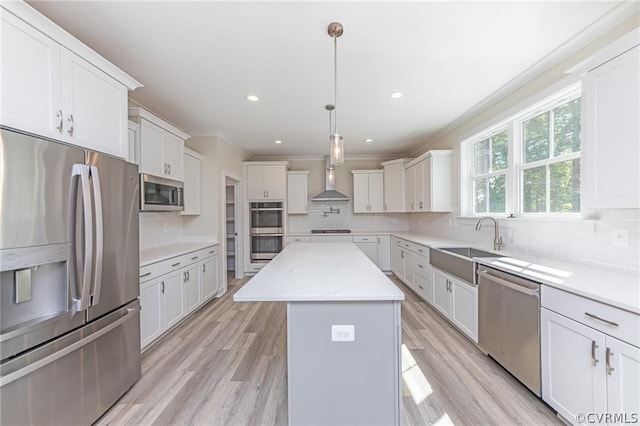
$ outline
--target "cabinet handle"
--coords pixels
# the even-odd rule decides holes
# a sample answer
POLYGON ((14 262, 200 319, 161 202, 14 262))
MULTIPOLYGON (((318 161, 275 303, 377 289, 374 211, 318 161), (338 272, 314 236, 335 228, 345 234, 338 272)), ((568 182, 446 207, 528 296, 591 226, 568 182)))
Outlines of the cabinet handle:
POLYGON ((168 166, 168 174, 171 175, 171 165, 170 163, 166 166, 168 166))
POLYGON ((199 256, 194 256, 196 257, 192 257, 191 260, 195 260, 199 258, 199 256))
POLYGON ((166 174, 167 174, 167 165, 165 162, 163 165, 163 173, 166 174))
POLYGON ((404 258, 404 251, 401 250, 401 258, 404 258))
POLYGON ((423 250, 421 249, 417 249, 418 252, 423 253, 423 250))
POLYGON ((618 327, 619 325, 618 323, 604 319, 593 314, 586 312, 585 311, 585 315, 593 319, 598 320, 605 323, 615 327, 618 327))
POLYGON ((161 293, 165 293, 165 283, 163 280, 161 283, 161 293))
POLYGON ((211 254, 215 253, 215 250, 211 250, 210 252, 209 250, 209 254, 211 254))
POLYGON ((186 272, 183 272, 183 282, 186 282, 186 272))
POLYGON ((202 266, 202 272, 205 273, 206 271, 206 266, 204 263, 202 266))
POLYGON ((420 285, 417 286, 422 290, 424 290, 424 288, 420 285))
POLYGON ((151 275, 151 272, 148 272, 142 275, 140 275, 140 279, 141 278, 151 275))
POLYGON ((414 210, 414 204, 412 201, 411 206, 411 210, 414 210))
POLYGON ((172 264, 172 267, 175 267, 180 265, 181 263, 182 262, 178 262, 174 264, 172 264))
POLYGON ((73 116, 71 113, 68 120, 69 121, 71 125, 69 131, 68 129, 68 134, 71 136, 73 136, 74 130, 74 121, 73 116))
POLYGON ((599 361, 596 357, 595 352, 598 347, 599 347, 596 343, 596 342, 592 340, 591 348, 591 352, 592 366, 595 367, 599 361))
POLYGON ((614 371, 614 368, 610 365, 611 356, 615 354, 611 351, 609 347, 607 347, 606 350, 606 371, 608 375, 611 375, 612 371, 614 371))
POLYGON ((420 202, 419 204, 419 208, 422 209, 423 209, 423 202, 420 202))
POLYGON ((59 123, 57 127, 55 128, 61 133, 63 133, 63 117, 62 112, 60 109, 56 115, 57 118, 59 118, 59 123))
POLYGON ((420 268, 423 268, 423 265, 418 264, 419 269, 420 268))

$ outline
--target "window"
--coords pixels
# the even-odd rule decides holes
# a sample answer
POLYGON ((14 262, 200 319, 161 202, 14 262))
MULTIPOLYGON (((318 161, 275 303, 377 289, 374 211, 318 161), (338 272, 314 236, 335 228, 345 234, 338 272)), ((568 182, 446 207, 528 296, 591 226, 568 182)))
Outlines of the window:
POLYGON ((468 187, 461 192, 468 194, 463 204, 463 210, 471 214, 501 213, 540 214, 563 214, 580 212, 580 197, 581 103, 579 87, 572 87, 566 91, 517 114, 461 144, 465 153, 467 179, 462 179, 468 187))

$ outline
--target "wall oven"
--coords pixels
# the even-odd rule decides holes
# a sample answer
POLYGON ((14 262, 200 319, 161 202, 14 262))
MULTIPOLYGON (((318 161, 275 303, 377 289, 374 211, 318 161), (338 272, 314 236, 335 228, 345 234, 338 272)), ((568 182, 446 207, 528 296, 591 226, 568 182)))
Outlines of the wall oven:
POLYGON ((284 231, 283 222, 284 211, 282 202, 255 202, 250 204, 250 230, 251 260, 257 262, 267 262, 272 259, 282 250, 283 246, 284 231))

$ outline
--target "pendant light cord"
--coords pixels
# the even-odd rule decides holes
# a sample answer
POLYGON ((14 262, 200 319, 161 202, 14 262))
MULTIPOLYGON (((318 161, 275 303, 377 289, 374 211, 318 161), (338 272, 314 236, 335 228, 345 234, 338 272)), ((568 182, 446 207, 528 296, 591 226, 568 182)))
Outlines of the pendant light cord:
POLYGON ((334 134, 337 134, 337 38, 336 34, 333 35, 334 43, 334 109, 334 123, 334 134))

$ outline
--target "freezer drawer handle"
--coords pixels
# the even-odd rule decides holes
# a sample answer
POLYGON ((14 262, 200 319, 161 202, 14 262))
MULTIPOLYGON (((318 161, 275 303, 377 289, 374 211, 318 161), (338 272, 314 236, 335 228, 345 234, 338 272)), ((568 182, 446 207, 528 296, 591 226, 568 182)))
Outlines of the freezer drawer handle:
POLYGON ((510 282, 500 278, 494 276, 490 274, 486 271, 478 271, 478 275, 480 275, 488 280, 524 294, 537 297, 539 294, 539 289, 533 289, 510 282))
POLYGON ((3 387, 53 362, 86 345, 94 341, 118 327, 125 322, 129 320, 134 316, 139 314, 140 307, 138 306, 135 308, 128 308, 126 314, 111 324, 68 346, 21 369, 0 378, 0 387, 3 387))
POLYGON ((591 318, 605 323, 614 327, 618 327, 619 325, 618 323, 604 319, 596 315, 586 312, 585 311, 585 315, 591 318))

